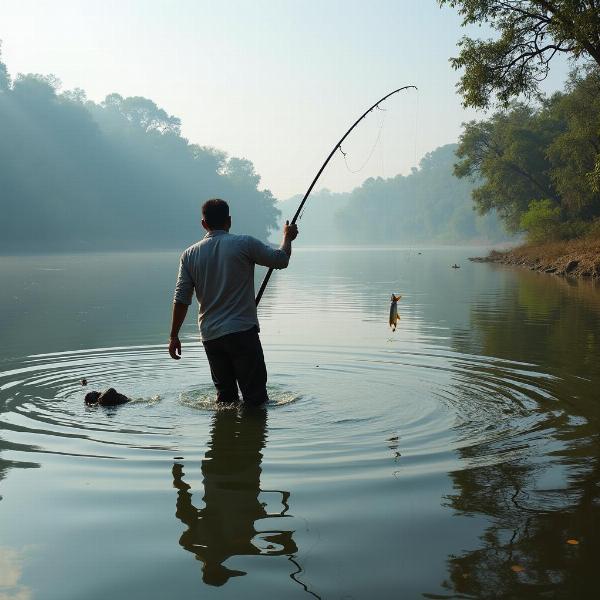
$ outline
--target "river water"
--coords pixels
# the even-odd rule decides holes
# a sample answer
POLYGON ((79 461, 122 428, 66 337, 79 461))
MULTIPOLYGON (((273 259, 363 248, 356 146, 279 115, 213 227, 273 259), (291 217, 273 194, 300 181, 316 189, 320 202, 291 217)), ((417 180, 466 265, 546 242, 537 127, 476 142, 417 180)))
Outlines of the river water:
POLYGON ((21 600, 211 598, 587 598, 595 595, 600 544, 600 291, 589 282, 572 282, 547 275, 466 261, 484 249, 353 249, 309 248, 295 251, 289 269, 274 275, 259 309, 271 401, 266 411, 215 410, 210 375, 191 313, 183 327, 183 360, 171 361, 165 345, 178 258, 177 252, 0 257, 0 599, 21 600), (84 392, 113 386, 135 400, 118 408, 85 408, 84 392), (390 293, 401 293, 399 329, 392 334, 387 322, 390 293))

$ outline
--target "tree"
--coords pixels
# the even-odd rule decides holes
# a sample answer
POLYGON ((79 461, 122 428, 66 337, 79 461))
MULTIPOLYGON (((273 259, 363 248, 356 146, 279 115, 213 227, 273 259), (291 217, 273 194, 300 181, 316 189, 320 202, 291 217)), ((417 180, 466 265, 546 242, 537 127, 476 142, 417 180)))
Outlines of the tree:
POLYGON ((495 210, 504 221, 508 230, 515 232, 520 230, 521 215, 528 210, 530 200, 550 198, 558 203, 558 196, 550 175, 550 164, 545 152, 555 135, 560 124, 553 123, 551 119, 542 117, 535 109, 518 103, 508 112, 498 112, 489 119, 482 121, 472 121, 464 125, 456 155, 458 160, 453 171, 458 178, 466 177, 480 184, 472 191, 472 198, 480 215, 495 210))
POLYGON ((349 194, 348 201, 340 207, 335 216, 343 242, 351 243, 361 242, 394 244, 405 242, 453 242, 478 239, 502 239, 506 236, 493 212, 485 217, 479 216, 472 209, 471 192, 474 184, 467 180, 461 181, 453 176, 453 165, 456 160, 456 144, 448 144, 426 154, 421 161, 419 167, 406 176, 398 175, 390 179, 370 178, 349 194))
POLYGON ((576 237, 588 229, 592 221, 600 216, 599 162, 600 152, 600 69, 594 67, 585 73, 574 72, 565 91, 543 99, 537 107, 515 104, 507 111, 500 111, 487 120, 466 122, 457 152, 458 159, 454 171, 458 177, 467 177, 478 181, 479 185, 473 190, 473 199, 478 210, 483 214, 495 208, 511 231, 526 230, 531 231, 531 224, 545 222, 530 237, 539 239, 545 231, 548 237, 576 237), (558 210, 551 212, 554 225, 560 220, 561 227, 547 227, 550 205, 558 210), (542 200, 547 204, 533 204, 542 200))
POLYGON ((465 36, 459 41, 460 55, 451 59, 452 67, 465 70, 458 86, 465 106, 488 108, 494 95, 501 105, 507 107, 511 99, 521 94, 530 97, 536 92, 538 84, 547 77, 551 60, 558 54, 564 54, 575 59, 582 57, 600 65, 600 3, 596 0, 438 0, 439 4, 456 8, 463 19, 463 26, 478 25, 489 25, 499 33, 499 38, 483 40, 465 36))
POLYGON ((109 94, 105 99, 104 105, 118 111, 124 116, 134 125, 146 132, 155 131, 159 133, 173 133, 179 136, 181 123, 180 119, 171 115, 156 105, 152 100, 142 97, 132 97, 124 98, 118 94, 109 94))
POLYGON ((520 225, 523 230, 527 232, 528 240, 532 242, 539 242, 560 237, 560 232, 561 210, 555 203, 547 199, 535 200, 531 202, 527 211, 522 214, 520 221, 520 225))
POLYGON ((0 92, 5 91, 9 89, 11 83, 7 68, 5 64, 1 61, 2 57, 2 43, 0 39, 0 92))
POLYGON ((20 75, 11 80, 4 64, 0 62, 0 199, 2 207, 0 222, 0 251, 43 250, 95 250, 141 248, 182 248, 198 239, 202 232, 199 225, 202 200, 219 195, 230 202, 236 231, 266 239, 279 214, 271 192, 257 188, 261 179, 247 159, 228 158, 222 151, 189 143, 180 133, 180 121, 148 99, 111 94, 100 104, 87 100, 82 89, 58 93, 59 82, 54 76, 20 75))
POLYGON ((225 173, 232 181, 241 183, 250 182, 254 186, 258 186, 261 178, 255 171, 253 163, 247 159, 232 157, 227 162, 225 168, 225 173))
POLYGON ((596 178, 600 172, 600 70, 594 68, 586 74, 573 73, 567 85, 567 93, 555 95, 551 109, 557 119, 565 123, 564 130, 554 139, 547 152, 553 166, 551 175, 562 204, 573 216, 584 220, 588 220, 600 215, 600 196, 596 178))

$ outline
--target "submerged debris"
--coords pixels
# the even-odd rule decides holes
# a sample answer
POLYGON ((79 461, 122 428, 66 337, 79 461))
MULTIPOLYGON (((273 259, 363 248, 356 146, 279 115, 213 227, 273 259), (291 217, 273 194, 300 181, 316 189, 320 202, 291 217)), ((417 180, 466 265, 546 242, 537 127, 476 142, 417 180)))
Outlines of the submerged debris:
POLYGON ((87 405, 114 406, 129 402, 131 400, 126 396, 119 393, 113 388, 109 388, 103 392, 93 391, 87 393, 84 400, 87 405))

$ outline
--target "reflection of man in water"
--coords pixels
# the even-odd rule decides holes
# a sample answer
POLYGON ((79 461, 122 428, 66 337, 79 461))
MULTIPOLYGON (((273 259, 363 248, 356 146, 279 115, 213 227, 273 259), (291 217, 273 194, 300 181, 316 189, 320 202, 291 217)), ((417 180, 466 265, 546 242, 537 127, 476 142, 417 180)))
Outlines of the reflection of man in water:
POLYGON ((227 203, 219 199, 206 201, 202 208, 202 225, 207 232, 203 239, 186 250, 181 257, 177 283, 175 291, 169 351, 172 358, 180 359, 181 345, 178 334, 192 300, 194 289, 199 305, 199 324, 202 339, 210 366, 212 379, 217 390, 217 400, 226 403, 238 402, 238 383, 246 403, 257 405, 268 400, 266 389, 267 375, 260 339, 254 292, 254 268, 256 264, 279 269, 287 268, 292 249, 292 241, 297 237, 297 226, 285 224, 280 249, 274 249, 251 236, 230 234, 231 220, 227 203))
POLYGON ((243 571, 229 569, 223 563, 232 556, 263 555, 293 555, 298 549, 292 538, 293 531, 256 531, 255 522, 260 519, 286 517, 288 492, 281 492, 284 509, 281 513, 269 515, 259 498, 262 451, 266 438, 266 411, 261 408, 239 414, 234 410, 220 410, 215 414, 209 447, 201 466, 204 485, 204 508, 198 509, 193 504, 189 485, 183 481, 183 465, 176 463, 173 467, 173 484, 178 489, 176 515, 187 527, 180 539, 181 546, 196 555, 203 563, 203 581, 208 584, 218 586, 225 584, 230 577, 245 575, 243 571))

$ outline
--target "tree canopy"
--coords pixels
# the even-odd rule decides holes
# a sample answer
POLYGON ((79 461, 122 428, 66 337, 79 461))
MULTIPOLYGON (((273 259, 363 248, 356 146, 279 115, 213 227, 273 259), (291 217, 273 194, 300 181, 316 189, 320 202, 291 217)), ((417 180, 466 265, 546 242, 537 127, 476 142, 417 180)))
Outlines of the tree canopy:
POLYGON ((575 58, 584 58, 600 66, 600 4, 595 0, 438 0, 441 6, 446 5, 457 9, 463 20, 463 26, 484 25, 492 27, 499 34, 496 38, 483 40, 465 36, 459 42, 460 54, 450 60, 453 68, 465 70, 458 86, 465 105, 480 108, 488 108, 494 97, 502 106, 507 106, 511 99, 522 94, 529 97, 536 92, 539 82, 547 77, 551 60, 559 53, 575 58))
POLYGON ((470 178, 478 183, 473 192, 473 198, 480 215, 493 210, 499 214, 510 231, 527 230, 533 239, 574 237, 592 229, 596 219, 600 218, 600 193, 598 185, 600 150, 600 69, 595 68, 585 72, 573 72, 565 91, 546 98, 536 107, 515 103, 506 111, 499 111, 486 120, 466 122, 459 143, 455 173, 459 178, 470 178))
POLYGON ((234 230, 266 239, 277 223, 279 212, 270 191, 259 189, 260 177, 249 160, 227 156, 225 152, 191 143, 181 135, 181 121, 146 98, 110 94, 100 104, 88 100, 83 90, 60 91, 60 82, 55 77, 32 74, 10 77, 5 65, 0 61, 0 201, 0 251, 85 250, 106 250, 130 248, 182 248, 201 237, 200 206, 208 197, 222 197, 230 203, 234 230))

